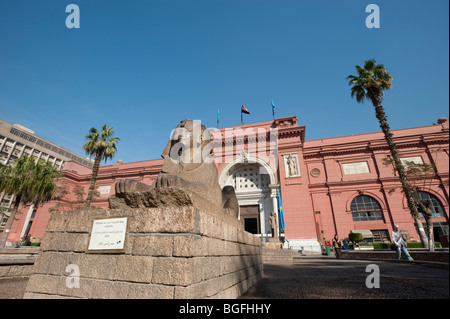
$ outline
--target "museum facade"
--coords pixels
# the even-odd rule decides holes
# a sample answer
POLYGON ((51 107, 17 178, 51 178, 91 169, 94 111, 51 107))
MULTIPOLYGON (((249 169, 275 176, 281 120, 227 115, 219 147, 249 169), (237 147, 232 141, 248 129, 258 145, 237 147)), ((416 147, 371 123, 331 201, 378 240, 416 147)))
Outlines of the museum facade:
MULTIPOLYGON (((240 208, 240 219, 244 221, 245 229, 262 238, 263 243, 272 231, 268 218, 273 211, 278 216, 280 231, 285 248, 297 249, 307 253, 320 253, 322 245, 336 234, 342 239, 347 238, 350 231, 362 231, 375 242, 389 242, 394 223, 409 233, 411 241, 420 241, 404 197, 401 191, 399 179, 391 166, 384 164, 390 153, 383 135, 379 132, 314 140, 305 140, 305 127, 298 125, 297 117, 291 116, 270 121, 212 130, 212 153, 218 172, 218 181, 221 187, 231 184, 235 189, 240 208)), ((396 130, 393 133, 402 161, 430 164, 434 167, 434 172, 419 188, 418 196, 432 200, 435 241, 448 234, 449 200, 449 125, 447 119, 442 118, 434 125, 396 130)), ((65 190, 59 199, 47 203, 37 208, 24 206, 11 227, 8 241, 12 246, 22 237, 31 236, 36 242, 42 238, 52 210, 73 210, 81 207, 89 186, 92 169, 75 162, 67 162, 62 170, 63 175, 57 183, 65 190)), ((97 195, 92 202, 92 206, 108 208, 108 196, 114 194, 115 182, 129 178, 151 185, 162 168, 163 159, 156 159, 125 164, 118 160, 114 165, 102 166, 97 179, 97 195)))

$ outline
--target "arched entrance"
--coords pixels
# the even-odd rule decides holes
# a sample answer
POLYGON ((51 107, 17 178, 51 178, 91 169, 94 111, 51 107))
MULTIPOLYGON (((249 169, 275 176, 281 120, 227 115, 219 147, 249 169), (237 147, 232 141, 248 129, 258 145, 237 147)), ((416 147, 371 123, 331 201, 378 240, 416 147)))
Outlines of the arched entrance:
POLYGON ((271 229, 269 225, 269 217, 272 210, 278 217, 277 192, 278 186, 276 183, 275 175, 269 165, 264 161, 258 158, 250 156, 243 156, 228 164, 221 173, 219 179, 219 183, 221 187, 228 185, 234 186, 240 208, 240 219, 243 220, 246 230, 262 237, 266 237, 271 236, 271 229))

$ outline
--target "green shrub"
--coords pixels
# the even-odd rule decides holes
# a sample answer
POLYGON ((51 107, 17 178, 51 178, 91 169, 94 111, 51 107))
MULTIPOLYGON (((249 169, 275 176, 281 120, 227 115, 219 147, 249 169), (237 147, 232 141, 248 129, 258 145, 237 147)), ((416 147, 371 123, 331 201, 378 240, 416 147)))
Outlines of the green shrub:
MULTIPOLYGON (((390 248, 393 243, 374 243, 374 249, 390 249, 390 248)), ((423 248, 422 244, 419 242, 408 242, 407 244, 407 248, 423 248)), ((436 249, 437 248, 441 248, 441 243, 439 242, 435 242, 436 249)))
POLYGON ((423 248, 422 244, 419 242, 408 242, 407 244, 407 248, 423 248))
POLYGON ((362 234, 360 233, 350 233, 348 237, 349 239, 349 241, 354 242, 359 242, 363 240, 364 238, 362 234))
POLYGON ((390 249, 390 246, 393 244, 391 243, 374 243, 374 249, 390 249))

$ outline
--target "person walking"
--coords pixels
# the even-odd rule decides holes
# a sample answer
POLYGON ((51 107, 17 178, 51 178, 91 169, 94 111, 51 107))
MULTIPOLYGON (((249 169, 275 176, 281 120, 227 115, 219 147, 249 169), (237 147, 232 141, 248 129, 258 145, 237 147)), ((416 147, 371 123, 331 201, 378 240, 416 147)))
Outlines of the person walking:
POLYGON ((337 234, 335 234, 335 235, 332 242, 333 245, 335 250, 336 258, 338 258, 338 260, 341 256, 342 245, 342 241, 339 238, 337 234))
POLYGON ((396 250, 397 260, 400 261, 402 252, 406 256, 409 261, 413 261, 414 260, 410 255, 407 249, 407 244, 403 237, 398 225, 394 225, 394 230, 392 233, 392 239, 394 243, 396 250))

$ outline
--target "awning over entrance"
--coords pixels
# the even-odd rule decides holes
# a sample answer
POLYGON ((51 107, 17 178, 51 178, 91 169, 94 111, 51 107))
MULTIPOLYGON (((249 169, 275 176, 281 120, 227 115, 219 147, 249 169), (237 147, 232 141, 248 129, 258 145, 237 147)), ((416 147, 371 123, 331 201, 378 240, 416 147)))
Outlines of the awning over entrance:
POLYGON ((363 235, 364 239, 373 239, 374 237, 371 231, 366 229, 361 229, 363 230, 352 230, 349 232, 354 233, 361 233, 363 235))

